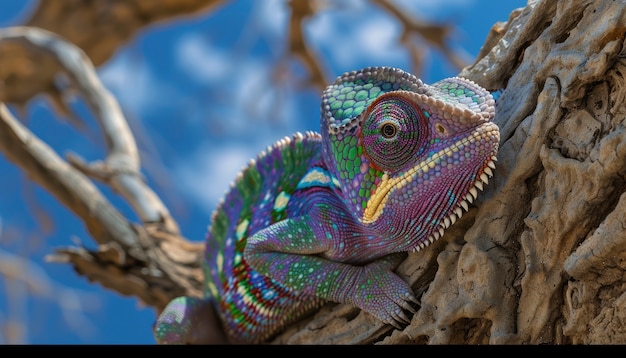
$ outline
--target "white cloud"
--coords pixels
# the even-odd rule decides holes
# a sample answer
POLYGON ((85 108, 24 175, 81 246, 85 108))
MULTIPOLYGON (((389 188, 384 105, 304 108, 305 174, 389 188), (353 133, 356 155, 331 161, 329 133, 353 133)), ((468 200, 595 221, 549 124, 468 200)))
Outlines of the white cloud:
MULTIPOLYGON (((274 86, 272 77, 274 69, 272 59, 268 59, 251 56, 235 56, 232 50, 216 47, 205 37, 193 34, 181 38, 175 46, 175 53, 176 65, 183 74, 206 88, 219 88, 219 98, 212 103, 207 103, 210 107, 210 115, 227 124, 226 130, 244 137, 253 132, 256 138, 272 134, 272 129, 256 128, 250 124, 256 120, 263 121, 263 126, 267 125, 267 119, 275 120, 279 117, 283 119, 297 119, 292 96, 285 96, 274 86), (275 108, 279 102, 281 108, 275 108)), ((193 117, 195 120, 206 121, 206 110, 193 117)), ((289 125, 294 123, 285 123, 289 125)))
POLYGON ((354 61, 367 60, 369 64, 397 62, 406 59, 406 53, 398 44, 398 37, 400 33, 399 24, 384 13, 373 8, 359 8, 349 13, 338 11, 332 11, 321 13, 311 20, 306 29, 310 43, 326 52, 330 53, 340 68, 357 68, 362 64, 354 61), (366 21, 355 21, 355 19, 366 19, 366 21), (350 22, 349 26, 345 22, 350 22))
POLYGON ((133 57, 127 50, 123 50, 113 58, 98 69, 98 74, 105 87, 111 91, 125 110, 129 110, 136 115, 142 115, 151 110, 156 109, 157 105, 162 103, 162 98, 173 98, 176 92, 172 89, 170 85, 162 81, 150 71, 148 64, 139 57, 133 57))
POLYGON ((208 213, 212 212, 219 200, 224 194, 234 180, 241 169, 248 164, 249 160, 256 155, 250 147, 236 146, 232 145, 224 146, 218 146, 206 144, 201 147, 186 161, 182 162, 174 172, 177 177, 176 182, 180 184, 180 189, 188 196, 195 199, 208 213))
POLYGON ((254 6, 259 7, 252 11, 258 16, 263 32, 267 31, 273 36, 283 37, 285 33, 289 14, 288 7, 284 0, 265 0, 261 1, 254 1, 254 6))
POLYGON ((365 56, 370 56, 375 59, 389 57, 389 51, 399 50, 396 45, 400 34, 399 26, 394 21, 387 17, 376 17, 369 21, 365 21, 356 28, 357 33, 356 36, 358 44, 365 56))
POLYGON ((191 33, 180 38, 175 47, 176 61, 177 66, 188 76, 201 82, 209 82, 216 81, 225 76, 229 71, 231 64, 227 54, 221 49, 211 45, 208 37, 195 33, 191 33))

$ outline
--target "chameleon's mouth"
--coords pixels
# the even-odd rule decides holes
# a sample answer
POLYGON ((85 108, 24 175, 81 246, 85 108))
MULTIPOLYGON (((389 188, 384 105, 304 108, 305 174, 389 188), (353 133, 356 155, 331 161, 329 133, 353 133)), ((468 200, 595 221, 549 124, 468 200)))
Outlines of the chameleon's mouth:
POLYGON ((478 190, 482 191, 484 187, 484 184, 488 184, 489 178, 493 177, 492 169, 495 169, 495 162, 498 160, 494 154, 487 162, 485 167, 480 175, 478 180, 476 180, 465 196, 454 208, 451 214, 443 219, 439 224, 438 228, 429 235, 428 239, 421 242, 412 249, 415 252, 419 251, 432 243, 442 237, 446 229, 453 225, 458 219, 462 217, 463 213, 469 211, 469 205, 478 197, 478 190))
MULTIPOLYGON (((428 160, 416 165, 400 176, 390 178, 386 173, 382 176, 381 181, 375 193, 370 197, 364 210, 361 222, 365 224, 369 224, 375 222, 382 213, 389 197, 392 191, 399 189, 413 181, 419 173, 426 174, 440 163, 451 157, 464 148, 475 142, 485 138, 485 133, 476 132, 471 136, 467 138, 463 138, 456 142, 453 146, 442 149, 430 156, 428 160)), ((441 221, 439 229, 429 236, 428 240, 422 242, 414 249, 417 251, 433 242, 443 235, 443 231, 455 222, 463 214, 463 209, 467 211, 468 203, 472 203, 477 195, 477 190, 483 190, 483 184, 487 184, 489 179, 493 174, 491 170, 495 168, 496 154, 490 156, 481 172, 478 175, 478 179, 470 189, 466 195, 458 204, 452 213, 441 221)))

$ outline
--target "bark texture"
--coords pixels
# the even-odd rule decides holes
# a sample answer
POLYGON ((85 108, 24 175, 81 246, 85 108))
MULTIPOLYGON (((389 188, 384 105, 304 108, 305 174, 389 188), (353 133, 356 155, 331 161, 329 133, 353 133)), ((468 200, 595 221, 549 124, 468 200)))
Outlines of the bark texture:
MULTIPOLYGON (((476 62, 459 74, 493 90, 505 89, 497 104, 496 122, 501 128, 501 145, 494 177, 467 214, 426 250, 410 254, 396 271, 410 282, 421 302, 410 324, 399 331, 348 305, 330 304, 280 333, 271 343, 310 344, 626 344, 626 103, 626 5, 623 1, 587 0, 573 1, 531 0, 525 8, 512 12, 508 22, 495 24, 476 62)), ((200 249, 181 237, 175 224, 156 196, 133 176, 138 165, 132 151, 124 151, 134 165, 116 159, 114 144, 105 164, 85 164, 80 159, 49 157, 46 149, 0 105, 0 151, 81 217, 100 246, 96 253, 82 248, 64 249, 58 258, 74 264, 79 273, 120 293, 136 295, 158 312, 169 299, 181 294, 198 295, 200 284, 200 249), (142 219, 142 225, 131 224, 102 201, 108 226, 102 220, 86 214, 100 198, 75 192, 77 188, 89 188, 85 175, 109 183, 127 199, 142 219), (144 205, 152 202, 152 211, 144 205)), ((53 80, 19 86, 20 69, 9 51, 20 51, 35 62, 40 54, 26 49, 39 37, 13 33, 10 41, 0 41, 0 62, 15 65, 0 67, 0 79, 5 78, 5 90, 0 92, 0 101, 22 103, 39 91, 49 91, 53 80), (3 74, 2 69, 17 68, 10 74, 3 74)), ((42 70, 72 72, 76 69, 49 46, 42 70)), ((98 85, 82 81, 80 76, 68 76, 88 93, 98 93, 98 85)), ((113 53, 111 47, 86 53, 97 63, 113 53)), ((104 130, 112 120, 103 113, 101 117, 104 130)), ((135 11, 143 1, 130 1, 135 11)), ((123 146, 135 146, 130 138, 123 146)), ((220 3, 205 1, 203 6, 220 3)))

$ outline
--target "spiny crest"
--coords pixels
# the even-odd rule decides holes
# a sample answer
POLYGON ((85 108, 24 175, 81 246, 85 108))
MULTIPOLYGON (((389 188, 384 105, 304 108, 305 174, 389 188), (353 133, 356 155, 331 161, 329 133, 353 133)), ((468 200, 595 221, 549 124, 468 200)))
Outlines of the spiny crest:
POLYGON ((311 131, 306 131, 304 134, 297 132, 290 137, 286 136, 269 146, 258 154, 256 158, 251 158, 246 166, 243 166, 237 174, 234 180, 230 182, 229 187, 225 190, 224 195, 221 196, 216 207, 211 216, 211 222, 214 222, 217 215, 220 209, 225 203, 226 194, 236 188, 236 184, 242 179, 246 170, 256 165, 257 162, 262 160, 276 150, 281 150, 293 142, 300 142, 307 138, 314 139, 321 139, 321 135, 319 133, 311 131))
POLYGON ((308 131, 283 138, 266 148, 253 159, 240 171, 213 213, 211 225, 208 230, 204 267, 206 281, 204 286, 205 294, 218 304, 218 310, 227 335, 238 342, 250 343, 263 341, 282 327, 321 303, 319 298, 303 296, 276 281, 253 270, 243 256, 243 250, 250 236, 267 227, 276 220, 273 215, 278 199, 296 186, 300 177, 309 169, 311 163, 319 160, 321 137, 318 133, 308 131))

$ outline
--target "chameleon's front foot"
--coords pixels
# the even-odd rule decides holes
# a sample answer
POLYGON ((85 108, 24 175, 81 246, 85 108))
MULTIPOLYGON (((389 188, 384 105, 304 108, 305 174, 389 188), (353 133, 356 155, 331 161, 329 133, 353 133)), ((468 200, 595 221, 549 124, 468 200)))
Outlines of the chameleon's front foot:
POLYGON ((410 322, 410 318, 406 315, 405 311, 415 314, 415 310, 411 304, 418 303, 411 289, 406 282, 396 275, 392 271, 405 256, 401 254, 392 254, 362 267, 358 277, 355 281, 350 293, 349 301, 353 304, 373 315, 384 323, 392 325, 398 329, 410 322))
POLYGON ((218 319, 213 308, 208 300, 191 297, 177 297, 168 304, 157 320, 155 327, 155 337, 158 344, 223 344, 227 342, 218 319))

